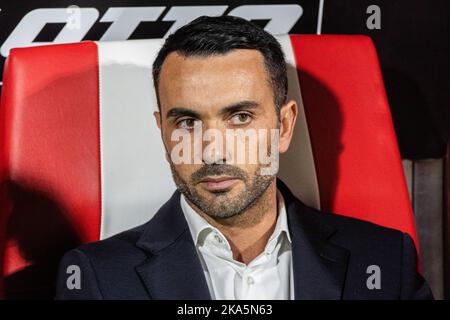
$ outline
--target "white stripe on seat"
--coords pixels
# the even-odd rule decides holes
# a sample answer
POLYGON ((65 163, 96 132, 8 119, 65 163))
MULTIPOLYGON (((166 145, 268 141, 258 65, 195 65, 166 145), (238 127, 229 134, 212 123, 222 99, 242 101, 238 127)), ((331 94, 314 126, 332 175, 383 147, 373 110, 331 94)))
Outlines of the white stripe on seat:
POLYGON ((297 102, 299 111, 297 119, 297 123, 289 150, 284 154, 280 155, 280 167, 279 176, 289 187, 294 194, 306 204, 315 208, 320 209, 320 200, 319 189, 312 149, 305 112, 301 95, 301 90, 296 67, 296 63, 289 35, 275 36, 281 45, 284 52, 287 65, 288 83, 288 95, 287 100, 292 99, 297 102))
POLYGON ((151 65, 163 41, 158 40, 136 40, 120 42, 98 42, 100 83, 100 115, 102 198, 102 221, 100 238, 103 239, 122 231, 144 223, 152 217, 157 210, 169 197, 175 189, 169 166, 165 159, 163 145, 152 113, 157 110, 151 71, 151 65))

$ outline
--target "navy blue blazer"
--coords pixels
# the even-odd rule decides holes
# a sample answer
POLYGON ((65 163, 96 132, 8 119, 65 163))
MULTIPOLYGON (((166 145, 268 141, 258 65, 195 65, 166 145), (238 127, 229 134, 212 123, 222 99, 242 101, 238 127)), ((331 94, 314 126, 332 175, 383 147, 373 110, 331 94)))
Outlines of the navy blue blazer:
MULTIPOLYGON (((417 271, 416 250, 412 240, 407 234, 359 220, 322 212, 305 205, 297 199, 281 181, 277 181, 277 186, 284 196, 292 245, 295 299, 433 299, 431 290, 417 271), (379 266, 379 286, 367 286, 368 278, 374 275, 369 266, 379 266)), ((148 223, 104 240, 83 245, 66 253, 61 262, 57 282, 57 299, 211 299, 201 265, 186 221, 180 206, 180 194, 177 190, 148 223), (73 269, 67 268, 74 265, 79 267, 79 287, 74 287, 73 269)))

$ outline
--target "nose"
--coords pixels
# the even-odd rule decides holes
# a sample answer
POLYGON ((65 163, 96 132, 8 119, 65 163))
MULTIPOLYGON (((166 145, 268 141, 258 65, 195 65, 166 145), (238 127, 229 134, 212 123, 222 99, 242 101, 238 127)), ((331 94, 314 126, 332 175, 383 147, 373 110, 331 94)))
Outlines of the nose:
POLYGON ((229 156, 230 150, 228 150, 226 140, 225 131, 217 128, 209 128, 203 133, 202 150, 202 162, 205 164, 222 164, 226 163, 229 156))
POLYGON ((226 157, 225 142, 223 138, 223 135, 221 131, 217 129, 207 129, 203 136, 203 145, 202 160, 204 164, 221 164, 226 163, 226 157))

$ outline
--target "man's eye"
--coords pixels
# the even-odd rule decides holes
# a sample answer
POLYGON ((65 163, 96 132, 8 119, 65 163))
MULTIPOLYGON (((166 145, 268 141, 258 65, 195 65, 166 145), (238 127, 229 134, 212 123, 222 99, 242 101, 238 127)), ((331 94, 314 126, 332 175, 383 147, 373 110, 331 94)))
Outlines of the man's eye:
POLYGON ((201 122, 202 121, 191 118, 187 118, 189 119, 184 119, 177 122, 177 126, 180 128, 185 129, 192 129, 198 126, 201 126, 201 122))
POLYGON ((249 123, 251 120, 251 115, 247 113, 241 113, 234 115, 231 119, 231 123, 234 125, 240 125, 249 123))

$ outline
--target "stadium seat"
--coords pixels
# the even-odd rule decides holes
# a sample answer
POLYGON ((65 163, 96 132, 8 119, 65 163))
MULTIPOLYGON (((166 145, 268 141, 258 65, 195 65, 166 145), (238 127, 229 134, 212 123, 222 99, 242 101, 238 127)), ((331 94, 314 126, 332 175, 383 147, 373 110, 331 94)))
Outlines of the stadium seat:
MULTIPOLYGON (((5 298, 52 298, 57 264, 63 253, 79 244, 103 239, 147 221, 175 189, 167 162, 164 157, 162 142, 152 114, 157 109, 151 74, 152 62, 163 40, 153 39, 116 42, 87 42, 12 49, 6 63, 0 110, 0 242, 2 277, 1 290, 5 298)), ((305 204, 327 211, 358 218, 409 233, 417 243, 413 213, 409 200, 396 138, 376 52, 370 38, 363 36, 315 35, 278 35, 288 62, 289 97, 297 100, 300 111, 293 142, 289 152, 281 157, 280 177, 305 204)))

